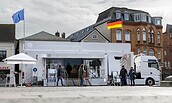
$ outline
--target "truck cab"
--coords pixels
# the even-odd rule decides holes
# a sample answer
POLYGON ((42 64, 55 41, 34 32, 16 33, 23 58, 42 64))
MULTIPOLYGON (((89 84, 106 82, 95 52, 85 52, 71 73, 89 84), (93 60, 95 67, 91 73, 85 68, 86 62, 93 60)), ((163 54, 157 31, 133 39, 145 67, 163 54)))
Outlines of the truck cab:
POLYGON ((136 74, 136 83, 140 84, 145 83, 143 84, 150 85, 159 84, 160 80, 160 74, 158 61, 156 57, 154 56, 149 56, 142 54, 134 56, 134 68, 136 72, 137 76, 136 74))

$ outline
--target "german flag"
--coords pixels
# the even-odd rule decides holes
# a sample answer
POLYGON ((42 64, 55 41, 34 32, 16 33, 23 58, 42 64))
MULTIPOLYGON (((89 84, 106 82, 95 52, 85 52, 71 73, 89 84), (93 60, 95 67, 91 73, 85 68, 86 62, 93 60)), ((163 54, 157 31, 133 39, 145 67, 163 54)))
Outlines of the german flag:
POLYGON ((111 21, 107 23, 107 27, 108 29, 117 28, 122 28, 122 20, 114 20, 116 21, 111 21))

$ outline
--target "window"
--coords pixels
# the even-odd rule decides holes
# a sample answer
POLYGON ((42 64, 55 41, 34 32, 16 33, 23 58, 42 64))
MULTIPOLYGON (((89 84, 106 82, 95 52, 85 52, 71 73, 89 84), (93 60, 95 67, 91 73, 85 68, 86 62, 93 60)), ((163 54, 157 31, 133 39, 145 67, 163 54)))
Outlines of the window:
POLYGON ((152 33, 151 38, 152 43, 154 43, 154 33, 153 35, 152 33))
POLYGON ((130 41, 130 31, 125 31, 125 41, 130 41))
POLYGON ((160 43, 160 39, 161 33, 159 31, 157 35, 157 41, 159 45, 160 43))
POLYGON ((165 63, 165 67, 167 67, 167 62, 165 61, 164 65, 165 63))
POLYGON ((159 70, 158 62, 156 60, 152 59, 148 59, 148 67, 155 68, 159 70))
POLYGON ((0 62, 2 62, 2 60, 6 58, 7 54, 7 51, 5 50, 0 50, 0 62))
POLYGON ((75 36, 78 36, 79 32, 78 34, 77 32, 75 36))
POLYGON ((170 38, 172 38, 172 33, 170 33, 170 38))
POLYGON ((124 20, 129 20, 129 15, 130 14, 126 13, 124 15, 124 20))
POLYGON ((158 59, 161 59, 161 53, 162 52, 158 51, 158 59))
POLYGON ((138 54, 142 53, 140 52, 140 48, 138 48, 138 54))
POLYGON ((170 67, 170 61, 168 61, 168 67, 170 67))
POLYGON ((93 34, 92 37, 92 39, 97 39, 98 38, 96 34, 93 34))
POLYGON ((147 22, 146 21, 146 14, 142 14, 141 17, 141 21, 147 22))
POLYGON ((165 57, 167 54, 167 52, 165 50, 164 53, 165 57))
POLYGON ((161 19, 159 18, 155 18, 155 25, 161 25, 161 19))
POLYGON ((147 49, 145 48, 144 47, 143 54, 147 55, 147 49))
POLYGON ((121 13, 118 9, 116 12, 116 19, 120 19, 121 17, 121 13))
POLYGON ((151 36, 149 35, 151 35, 149 31, 148 36, 148 41, 150 44, 151 40, 151 36))
POLYGON ((146 41, 146 31, 143 31, 143 41, 146 41))
POLYGON ((150 49, 149 54, 150 56, 154 56, 154 50, 152 49, 150 49))
POLYGON ((151 43, 154 43, 154 31, 152 29, 151 36, 151 43))
POLYGON ((140 14, 135 14, 134 16, 134 20, 137 22, 140 21, 140 14))
POLYGON ((89 31, 91 29, 89 28, 88 27, 86 31, 89 31))
POLYGON ((137 33, 137 41, 140 41, 140 30, 138 28, 137 33))
POLYGON ((82 30, 82 33, 84 33, 84 30, 82 30))
POLYGON ((122 35, 121 30, 116 30, 116 40, 120 40, 121 42, 122 38, 122 35))
POLYGON ((151 16, 148 16, 148 22, 151 23, 151 16))

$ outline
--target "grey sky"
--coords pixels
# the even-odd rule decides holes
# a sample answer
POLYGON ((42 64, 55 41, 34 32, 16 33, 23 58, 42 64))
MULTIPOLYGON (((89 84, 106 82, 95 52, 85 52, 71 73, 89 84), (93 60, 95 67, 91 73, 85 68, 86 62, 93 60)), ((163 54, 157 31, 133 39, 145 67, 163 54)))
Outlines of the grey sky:
MULTIPOLYGON (((67 36, 72 33, 76 31, 92 24, 95 23, 99 13, 113 6, 114 7, 126 7, 132 9, 140 10, 144 11, 149 12, 151 16, 162 16, 163 18, 163 25, 165 29, 166 24, 172 24, 172 12, 171 8, 172 2, 171 0, 0 0, 0 23, 3 24, 9 24, 13 23, 11 16, 17 11, 22 9, 23 7, 25 10, 25 24, 26 36, 42 31, 45 31, 53 34, 58 30, 60 33, 65 32, 67 36)), ((23 35, 23 22, 20 22, 16 24, 16 30, 17 38, 21 38, 23 35)))

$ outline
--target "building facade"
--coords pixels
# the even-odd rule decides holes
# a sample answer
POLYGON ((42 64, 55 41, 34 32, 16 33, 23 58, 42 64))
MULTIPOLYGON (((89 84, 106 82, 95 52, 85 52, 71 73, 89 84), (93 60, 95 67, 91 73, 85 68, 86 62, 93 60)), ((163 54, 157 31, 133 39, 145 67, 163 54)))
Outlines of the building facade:
POLYGON ((126 8, 119 8, 113 7, 107 10, 106 10, 99 14, 99 16, 97 20, 97 22, 99 22, 110 17, 109 21, 110 20, 121 19, 123 23, 123 27, 119 29, 112 29, 110 30, 111 38, 111 42, 114 43, 131 43, 131 51, 135 52, 134 53, 134 54, 138 54, 142 53, 148 55, 156 56, 159 60, 160 63, 162 63, 163 59, 163 47, 162 28, 162 17, 150 17, 152 16, 148 13, 140 10, 134 10, 126 8))
MULTIPOLYGON (((92 25, 78 31, 70 35, 67 39, 70 39, 71 41, 80 42, 86 42, 84 41, 90 42, 101 42, 92 38, 88 40, 87 36, 95 34, 95 33, 91 32, 95 30, 107 41, 100 41, 102 42, 119 43, 130 43, 131 45, 131 51, 136 55, 142 53, 147 55, 156 56, 158 59, 161 67, 162 67, 164 57, 163 54, 163 48, 162 23, 162 17, 153 17, 147 12, 139 10, 136 10, 125 8, 112 7, 100 13, 95 24, 92 25), (107 27, 107 22, 112 21, 110 20, 115 20, 117 19, 121 19, 123 24, 122 28, 108 30, 107 27), (83 31, 89 28, 92 27, 91 31, 85 31, 84 33, 80 32, 83 31)), ((162 69, 164 69, 163 68, 159 68, 162 69)))
POLYGON ((163 46, 164 54, 163 52, 164 57, 163 66, 164 67, 163 71, 162 71, 164 75, 163 74, 163 78, 168 77, 166 76, 172 75, 172 70, 171 66, 172 60, 172 25, 167 24, 166 28, 166 32, 164 33, 163 34, 163 40, 164 38, 163 42, 163 46))
MULTIPOLYGON (((2 60, 5 59, 5 58, 15 54, 15 48, 16 44, 15 35, 15 25, 13 24, 0 24, 0 86, 5 86, 6 82, 7 82, 6 79, 7 76, 14 77, 14 72, 15 70, 14 65, 10 65, 3 62, 2 60)), ((14 80, 15 78, 12 79, 11 77, 11 84, 12 83, 14 83, 14 80)), ((10 84, 10 81, 8 81, 9 82, 10 84)))

